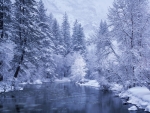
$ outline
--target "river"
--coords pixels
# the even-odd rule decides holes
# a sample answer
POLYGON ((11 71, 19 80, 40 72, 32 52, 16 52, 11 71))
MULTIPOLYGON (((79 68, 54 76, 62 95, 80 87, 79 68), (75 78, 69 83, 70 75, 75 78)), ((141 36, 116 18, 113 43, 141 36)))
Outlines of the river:
POLYGON ((130 111, 126 110, 132 105, 123 105, 121 99, 115 96, 114 93, 104 91, 90 87, 82 87, 78 85, 71 83, 63 83, 59 84, 55 83, 45 83, 41 85, 27 85, 25 86, 23 91, 17 91, 9 92, 4 94, 0 94, 0 113, 147 113, 142 110, 134 111, 130 111))

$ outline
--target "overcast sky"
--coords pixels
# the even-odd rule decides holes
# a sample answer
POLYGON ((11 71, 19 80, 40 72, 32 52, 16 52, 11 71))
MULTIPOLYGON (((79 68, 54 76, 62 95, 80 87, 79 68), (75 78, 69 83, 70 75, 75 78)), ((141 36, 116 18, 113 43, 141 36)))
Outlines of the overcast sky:
POLYGON ((67 12, 70 15, 78 16, 76 17, 79 18, 81 17, 86 14, 86 18, 87 17, 92 15, 87 13, 88 11, 92 13, 93 13, 93 17, 96 16, 97 18, 106 19, 107 17, 108 9, 110 5, 111 7, 114 0, 43 0, 43 1, 45 5, 48 10, 48 12, 52 12, 55 16, 55 14, 57 15, 61 13, 67 12), (78 17, 79 15, 80 17, 78 17))
POLYGON ((91 34, 92 31, 93 33, 93 29, 98 28, 99 24, 101 20, 107 20, 108 8, 113 5, 112 4, 114 0, 43 0, 44 3, 47 9, 48 14, 49 13, 53 13, 54 17, 60 22, 58 23, 62 23, 62 17, 65 12, 68 14, 70 23, 73 24, 76 19, 81 23, 84 28, 84 29, 87 34, 91 34))

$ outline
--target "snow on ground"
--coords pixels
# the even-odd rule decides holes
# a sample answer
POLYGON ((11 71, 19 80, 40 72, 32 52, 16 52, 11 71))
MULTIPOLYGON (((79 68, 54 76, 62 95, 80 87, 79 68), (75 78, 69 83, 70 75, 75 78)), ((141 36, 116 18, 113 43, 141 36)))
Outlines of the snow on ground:
MULTIPOLYGON (((9 86, 10 85, 6 86, 1 86, 0 89, 0 93, 8 92, 13 91, 14 88, 9 86)), ((19 91, 23 90, 23 87, 17 87, 16 90, 20 90, 19 91)))
POLYGON ((25 82, 19 83, 17 83, 15 88, 9 84, 8 83, 0 82, 0 93, 13 91, 14 89, 19 91, 23 90, 24 86, 27 84, 42 84, 42 81, 38 79, 39 80, 36 80, 32 83, 25 82))
POLYGON ((128 110, 137 110, 137 107, 135 106, 131 106, 133 107, 128 108, 128 110))
POLYGON ((33 84, 42 84, 42 81, 38 79, 39 80, 35 80, 33 84))
POLYGON ((129 97, 129 100, 127 102, 135 105, 139 107, 140 108, 145 109, 145 111, 149 111, 150 113, 150 90, 145 87, 136 87, 132 88, 120 94, 119 96, 123 98, 125 97, 129 97))
POLYGON ((87 80, 86 82, 82 83, 78 83, 79 85, 84 86, 89 86, 99 88, 100 87, 99 83, 95 80, 87 80))
POLYGON ((55 82, 60 83, 70 82, 72 81, 68 78, 64 78, 60 79, 55 79, 54 83, 55 82))
POLYGON ((4 90, 1 86, 0 88, 0 93, 4 92, 8 92, 12 90, 9 88, 4 91, 4 90))
POLYGON ((124 86, 114 83, 112 83, 110 89, 113 91, 117 91, 118 92, 122 91, 123 87, 124 86))

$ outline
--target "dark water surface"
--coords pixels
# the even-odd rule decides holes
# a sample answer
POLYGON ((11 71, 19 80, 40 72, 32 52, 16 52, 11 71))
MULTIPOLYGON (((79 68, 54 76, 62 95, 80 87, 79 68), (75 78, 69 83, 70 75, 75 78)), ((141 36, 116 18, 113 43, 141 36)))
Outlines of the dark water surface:
POLYGON ((63 84, 57 84, 45 83, 42 85, 27 85, 24 89, 23 91, 19 91, 11 92, 5 94, 0 94, 0 113, 147 113, 141 110, 135 111, 129 111, 127 110, 130 105, 123 105, 121 100, 117 97, 115 97, 113 93, 109 92, 105 92, 97 89, 86 87, 81 87, 77 85, 69 83, 63 84))

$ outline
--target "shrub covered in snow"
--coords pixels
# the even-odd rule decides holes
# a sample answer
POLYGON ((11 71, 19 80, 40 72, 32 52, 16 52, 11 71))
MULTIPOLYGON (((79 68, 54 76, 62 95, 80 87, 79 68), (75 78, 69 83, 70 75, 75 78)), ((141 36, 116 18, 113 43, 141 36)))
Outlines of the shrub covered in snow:
POLYGON ((109 90, 110 89, 110 85, 105 77, 100 77, 97 79, 101 88, 105 90, 109 90))
POLYGON ((84 82, 84 78, 86 74, 87 69, 85 60, 83 58, 79 53, 77 58, 76 56, 76 58, 72 66, 71 67, 71 76, 72 74, 71 80, 77 82, 84 82))

